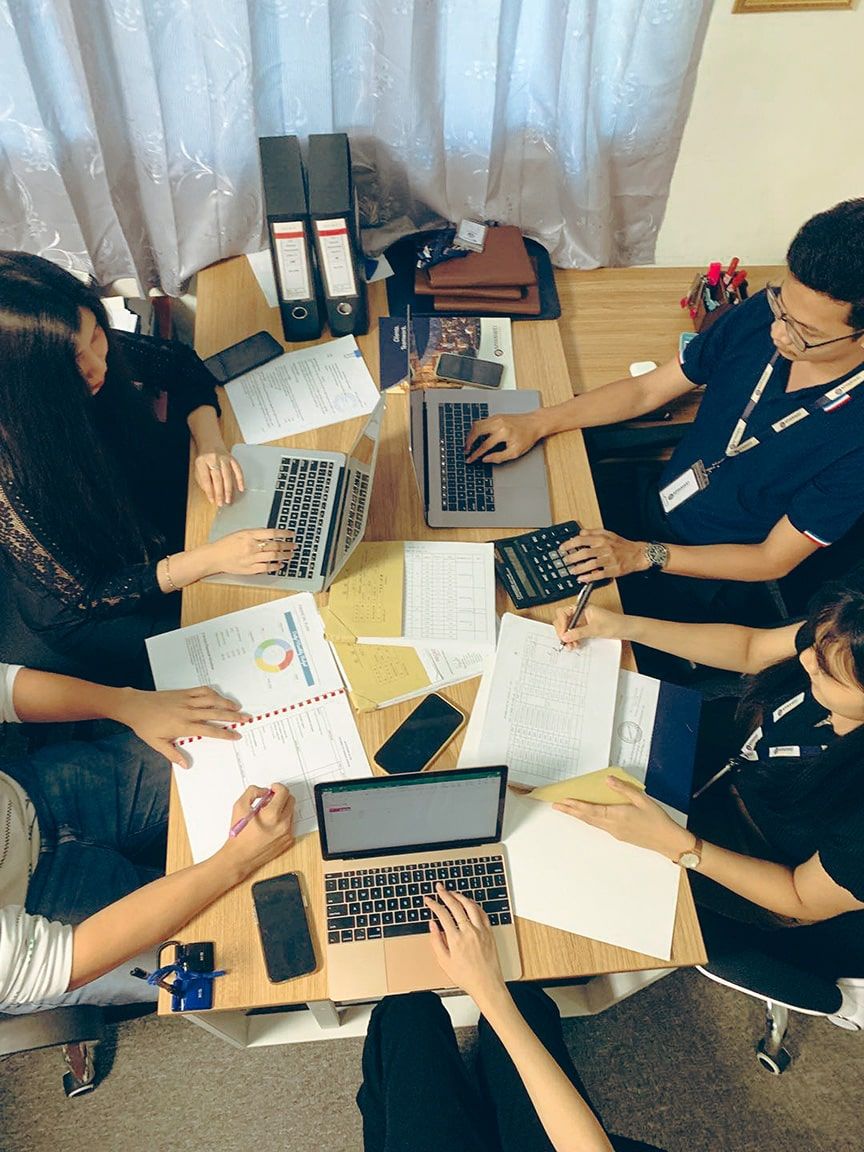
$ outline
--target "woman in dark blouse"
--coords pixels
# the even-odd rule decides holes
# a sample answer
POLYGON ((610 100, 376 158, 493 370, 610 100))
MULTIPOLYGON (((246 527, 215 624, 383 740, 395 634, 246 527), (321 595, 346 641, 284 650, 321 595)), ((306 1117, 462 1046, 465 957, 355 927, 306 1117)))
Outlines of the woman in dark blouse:
POLYGON ((567 632, 568 610, 560 610, 555 625, 567 645, 598 635, 635 641, 681 657, 756 676, 742 698, 738 716, 743 725, 734 744, 735 725, 727 726, 729 745, 719 762, 728 761, 691 807, 688 831, 639 790, 610 778, 610 784, 626 803, 606 806, 567 801, 559 808, 628 842, 654 850, 693 869, 694 897, 703 908, 766 930, 785 956, 833 977, 864 977, 864 579, 860 575, 825 587, 813 603, 807 622, 766 630, 728 625, 677 624, 617 614, 589 606, 577 627, 567 632))
POLYGON ((24 635, 15 636, 15 650, 0 655, 50 671, 76 672, 109 683, 148 686, 145 638, 177 625, 180 588, 215 573, 249 574, 274 571, 290 553, 291 545, 281 534, 266 528, 237 532, 213 544, 182 550, 189 435, 196 449, 195 478, 212 503, 230 502, 235 489, 242 490, 242 474, 227 452, 218 425, 219 410, 211 377, 192 351, 181 346, 112 332, 96 290, 47 260, 26 253, 0 252, 0 546, 24 635), (29 652, 27 634, 36 639, 29 652))

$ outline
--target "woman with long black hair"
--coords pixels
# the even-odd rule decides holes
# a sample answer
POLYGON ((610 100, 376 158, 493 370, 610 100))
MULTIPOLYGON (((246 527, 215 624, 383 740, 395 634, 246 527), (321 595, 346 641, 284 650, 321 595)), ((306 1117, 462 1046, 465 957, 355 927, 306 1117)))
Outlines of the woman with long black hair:
POLYGON ((180 613, 175 591, 208 575, 224 572, 250 574, 272 571, 289 556, 292 544, 274 530, 263 528, 234 533, 217 542, 186 551, 183 542, 189 435, 196 449, 195 478, 212 503, 229 502, 243 477, 221 440, 213 381, 190 349, 111 331, 97 291, 51 262, 27 253, 0 252, 0 545, 20 622, 14 650, 0 655, 50 671, 72 672, 111 683, 148 684, 145 638, 176 625, 180 613), (157 419, 157 407, 167 395, 167 412, 157 419))
POLYGON ((609 784, 626 803, 606 806, 569 800, 556 807, 621 839, 658 852, 692 870, 694 896, 699 906, 762 930, 785 957, 833 978, 864 978, 864 575, 860 574, 825 586, 813 602, 807 620, 774 629, 684 624, 620 615, 591 605, 571 631, 567 608, 558 613, 555 625, 564 643, 572 646, 592 636, 627 639, 688 659, 753 676, 738 707, 737 723, 726 726, 726 749, 715 727, 713 755, 696 769, 697 798, 691 806, 688 828, 682 828, 643 792, 610 776, 609 784))

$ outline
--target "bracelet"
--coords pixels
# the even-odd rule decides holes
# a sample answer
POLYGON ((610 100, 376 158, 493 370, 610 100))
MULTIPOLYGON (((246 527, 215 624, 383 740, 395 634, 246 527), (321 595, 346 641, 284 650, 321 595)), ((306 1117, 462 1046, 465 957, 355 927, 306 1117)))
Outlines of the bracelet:
POLYGON ((164 571, 165 577, 169 592, 176 592, 178 589, 170 574, 170 555, 166 555, 164 558, 164 563, 165 567, 164 571))

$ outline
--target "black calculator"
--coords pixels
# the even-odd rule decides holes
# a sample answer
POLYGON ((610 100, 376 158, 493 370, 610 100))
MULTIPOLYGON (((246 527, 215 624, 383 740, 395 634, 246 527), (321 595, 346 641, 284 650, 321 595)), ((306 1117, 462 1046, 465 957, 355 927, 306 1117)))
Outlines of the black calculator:
POLYGON ((570 521, 495 541, 494 548, 496 574, 517 608, 527 608, 568 598, 580 591, 583 586, 568 570, 558 550, 560 545, 578 535, 581 526, 575 521, 570 521))

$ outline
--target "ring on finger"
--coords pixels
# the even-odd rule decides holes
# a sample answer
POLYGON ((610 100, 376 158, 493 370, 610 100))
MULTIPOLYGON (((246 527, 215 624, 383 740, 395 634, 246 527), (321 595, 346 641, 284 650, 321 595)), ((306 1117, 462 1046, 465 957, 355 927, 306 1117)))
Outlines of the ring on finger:
POLYGON ((264 551, 267 547, 267 542, 262 540, 257 540, 257 547, 259 551, 264 551))

